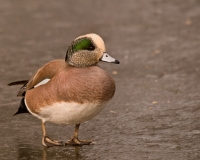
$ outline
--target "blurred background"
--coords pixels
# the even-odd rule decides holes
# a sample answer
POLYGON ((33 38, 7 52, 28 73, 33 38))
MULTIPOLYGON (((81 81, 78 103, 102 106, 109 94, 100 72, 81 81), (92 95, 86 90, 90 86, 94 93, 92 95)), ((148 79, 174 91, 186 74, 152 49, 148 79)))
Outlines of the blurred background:
MULTIPOLYGON (((177 160, 200 159, 200 50, 200 0, 184 0, 115 0, 110 1, 104 0, 98 1, 88 0, 82 1, 62 0, 58 1, 48 0, 24 1, 0 0, 0 120, 0 160, 52 159, 81 159, 85 160, 102 159, 106 160, 117 159, 130 159, 139 160, 143 159, 166 160, 172 159, 177 160), (92 120, 80 126, 80 139, 94 139, 95 145, 79 147, 55 147, 44 149, 41 143, 42 134, 40 121, 36 118, 27 114, 12 116, 17 110, 20 100, 16 95, 20 86, 8 87, 7 83, 17 80, 29 79, 37 69, 49 61, 56 59, 64 59, 66 51, 70 43, 77 37, 89 33, 95 33, 100 35, 104 40, 109 54, 120 61, 120 65, 102 63, 98 64, 107 71, 115 80, 117 89, 115 96, 101 113, 92 120)), ((74 126, 55 125, 49 123, 46 128, 50 137, 66 140, 70 138, 74 130, 74 126)))

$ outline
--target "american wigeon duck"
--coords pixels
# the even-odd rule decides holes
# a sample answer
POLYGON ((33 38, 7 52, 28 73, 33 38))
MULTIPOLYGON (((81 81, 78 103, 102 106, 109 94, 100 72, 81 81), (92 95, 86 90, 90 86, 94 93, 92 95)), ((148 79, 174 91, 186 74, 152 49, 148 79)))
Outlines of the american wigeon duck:
POLYGON ((100 61, 109 62, 119 64, 119 62, 107 54, 104 42, 101 37, 95 34, 86 34, 75 39, 68 48, 66 55, 65 60, 60 60, 60 59, 51 61, 42 67, 28 80, 13 82, 7 85, 16 85, 20 84, 24 86, 19 91, 17 95, 23 97, 19 108, 16 114, 25 113, 29 113, 42 120, 42 130, 43 134, 42 143, 45 146, 77 145, 86 145, 91 144, 92 141, 80 140, 78 138, 78 132, 80 124, 91 119, 101 112, 105 106, 105 105, 113 96, 115 92, 115 83, 108 73, 96 64, 100 61), (74 124, 76 125, 74 134, 69 141, 65 143, 61 141, 51 140, 47 135, 45 128, 45 122, 50 122, 58 124, 74 124))

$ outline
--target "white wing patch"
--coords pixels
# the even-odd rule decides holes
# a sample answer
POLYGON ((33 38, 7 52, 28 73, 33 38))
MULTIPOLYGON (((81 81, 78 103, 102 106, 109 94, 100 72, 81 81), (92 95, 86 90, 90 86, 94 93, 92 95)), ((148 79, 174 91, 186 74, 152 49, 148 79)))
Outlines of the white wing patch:
POLYGON ((47 83, 50 79, 45 79, 39 83, 33 87, 35 88, 39 86, 47 83))

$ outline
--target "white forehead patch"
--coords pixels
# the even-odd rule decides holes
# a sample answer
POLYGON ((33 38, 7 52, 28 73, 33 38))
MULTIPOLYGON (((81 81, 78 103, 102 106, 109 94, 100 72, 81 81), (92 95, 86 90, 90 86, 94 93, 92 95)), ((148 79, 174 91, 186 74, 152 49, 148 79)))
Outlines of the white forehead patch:
POLYGON ((106 50, 105 45, 103 40, 99 35, 92 33, 88 34, 87 34, 76 38, 75 40, 83 37, 87 37, 91 38, 96 46, 102 50, 102 52, 106 52, 106 50))

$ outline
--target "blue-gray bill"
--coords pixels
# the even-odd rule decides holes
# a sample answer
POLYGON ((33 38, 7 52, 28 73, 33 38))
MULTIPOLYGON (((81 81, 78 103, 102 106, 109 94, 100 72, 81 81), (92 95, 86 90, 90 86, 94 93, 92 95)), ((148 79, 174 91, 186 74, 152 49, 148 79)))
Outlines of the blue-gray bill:
POLYGON ((100 61, 112 63, 119 64, 120 62, 114 58, 109 55, 110 54, 104 53, 102 57, 101 56, 100 61))

